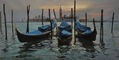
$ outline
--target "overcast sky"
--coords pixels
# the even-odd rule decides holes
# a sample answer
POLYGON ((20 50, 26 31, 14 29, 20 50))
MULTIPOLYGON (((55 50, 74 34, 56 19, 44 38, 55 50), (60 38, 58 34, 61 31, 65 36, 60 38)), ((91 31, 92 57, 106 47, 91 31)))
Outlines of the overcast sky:
MULTIPOLYGON (((73 6, 73 0, 0 0, 0 11, 4 10, 2 8, 2 4, 4 3, 6 4, 7 20, 11 19, 10 18, 10 12, 12 8, 14 11, 14 16, 15 14, 14 19, 17 20, 26 19, 26 7, 29 3, 31 6, 31 10, 30 17, 33 18, 34 16, 41 15, 41 10, 42 8, 46 9, 45 11, 45 15, 48 16, 47 14, 47 10, 48 8, 52 9, 56 9, 57 13, 57 17, 58 15, 59 4, 61 4, 64 12, 64 14, 70 14, 69 11, 70 13, 70 8, 74 7, 73 6)), ((118 19, 119 17, 118 18, 119 10, 119 0, 77 0, 77 16, 81 18, 84 18, 84 13, 87 12, 88 12, 88 17, 90 18, 94 18, 92 17, 99 19, 100 19, 100 10, 103 9, 104 9, 104 14, 105 18, 103 19, 111 19, 112 13, 114 10, 116 14, 115 19, 118 19)), ((52 16, 53 18, 53 13, 52 16)))

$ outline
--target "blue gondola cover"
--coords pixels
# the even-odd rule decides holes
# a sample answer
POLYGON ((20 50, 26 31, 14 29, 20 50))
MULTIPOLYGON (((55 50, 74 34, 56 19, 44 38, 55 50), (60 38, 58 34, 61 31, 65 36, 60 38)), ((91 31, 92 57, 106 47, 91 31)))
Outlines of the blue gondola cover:
POLYGON ((29 35, 36 35, 39 34, 37 35, 44 33, 38 30, 35 31, 27 33, 24 34, 29 35))
POLYGON ((72 28, 71 27, 66 21, 62 20, 60 26, 59 26, 62 37, 64 35, 71 35, 71 32, 69 32, 72 28))
POLYGON ((61 28, 62 30, 66 29, 64 30, 68 30, 68 31, 72 29, 71 25, 69 25, 66 21, 62 20, 60 25, 59 28, 61 28))
POLYGON ((85 30, 87 31, 83 32, 83 34, 89 34, 93 32, 90 30, 85 30))
POLYGON ((80 24, 79 21, 76 21, 75 25, 76 23, 76 29, 79 30, 83 31, 90 30, 85 26, 80 24))
POLYGON ((71 32, 69 32, 66 30, 62 30, 61 34, 62 32, 62 35, 71 35, 71 32))
MULTIPOLYGON (((51 25, 44 25, 46 26, 38 27, 38 30, 42 30, 41 29, 45 31, 47 31, 51 30, 51 25)), ((55 28, 55 22, 53 20, 52 24, 52 28, 55 28)))
MULTIPOLYGON (((45 31, 47 31, 51 30, 51 25, 44 25, 46 26, 38 27, 38 30, 32 31, 34 32, 25 33, 23 34, 30 35, 38 35, 44 33, 40 31, 41 29, 45 31)), ((55 28, 55 22, 53 20, 52 25, 52 29, 55 28)))

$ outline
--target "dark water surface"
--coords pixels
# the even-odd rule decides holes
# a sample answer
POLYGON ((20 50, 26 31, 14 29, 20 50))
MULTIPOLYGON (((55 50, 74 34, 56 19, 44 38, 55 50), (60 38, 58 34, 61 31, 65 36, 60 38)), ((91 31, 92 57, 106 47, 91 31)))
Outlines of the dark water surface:
MULTIPOLYGON (((8 28, 8 38, 7 42, 5 41, 4 32, 4 27, 3 30, 2 35, 0 35, 0 60, 119 60, 119 29, 118 25, 119 27, 119 22, 115 22, 114 27, 114 34, 112 37, 111 30, 111 22, 105 22, 104 25, 104 41, 105 45, 103 46, 100 45, 99 36, 100 38, 99 33, 100 23, 96 23, 96 25, 98 32, 97 37, 95 42, 94 40, 94 46, 89 46, 95 51, 87 51, 86 48, 85 48, 81 45, 82 44, 78 42, 77 41, 76 46, 70 46, 69 48, 65 48, 59 49, 61 48, 57 47, 57 38, 55 37, 54 36, 51 44, 49 40, 42 41, 42 42, 44 46, 40 47, 32 46, 34 47, 29 48, 29 50, 24 52, 23 49, 23 47, 24 43, 19 42, 16 35, 13 38, 11 31, 11 24, 9 23, 7 24, 8 28)), ((25 32, 26 30, 26 23, 16 23, 16 25, 21 32, 25 32)), ((38 26, 41 26, 41 23, 30 23, 30 31, 36 30, 38 26)), ((93 28, 93 24, 90 22, 89 21, 88 26, 93 28)), ((48 24, 50 23, 46 23, 44 24, 48 24)), ((83 22, 82 24, 84 24, 83 22)))

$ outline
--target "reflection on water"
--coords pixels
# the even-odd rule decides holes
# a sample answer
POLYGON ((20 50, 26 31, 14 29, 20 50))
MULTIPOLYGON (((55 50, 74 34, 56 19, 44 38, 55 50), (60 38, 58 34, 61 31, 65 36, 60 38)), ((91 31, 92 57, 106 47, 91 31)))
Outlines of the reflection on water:
MULTIPOLYGON (((115 23, 114 30, 115 28, 114 33, 114 34, 113 38, 109 30, 111 25, 111 23, 107 22, 105 23, 104 24, 104 41, 105 45, 100 44, 99 38, 100 36, 99 37, 99 32, 100 24, 98 23, 96 23, 96 25, 98 32, 97 36, 96 41, 92 42, 89 43, 89 41, 77 42, 75 47, 71 46, 67 46, 59 47, 57 45, 58 41, 57 43, 57 38, 55 37, 53 37, 53 40, 49 40, 45 40, 39 43, 23 43, 19 42, 16 35, 13 38, 11 31, 12 33, 11 25, 10 23, 6 24, 8 25, 8 41, 5 40, 4 34, 1 34, 0 37, 0 60, 18 60, 16 59, 23 60, 80 60, 78 59, 83 60, 93 60, 91 59, 98 60, 118 60, 119 58, 119 54, 116 52, 119 52, 119 45, 118 47, 119 42, 119 38, 117 36, 119 35, 118 31, 119 31, 118 23, 115 23), (50 42, 52 41, 52 43, 50 42)), ((26 28, 26 23, 16 23, 17 26, 21 32, 25 32, 27 30, 23 28, 26 28)), ((36 30, 38 26, 41 26, 41 23, 30 23, 30 31, 36 30)), ((90 27, 93 27, 93 24, 92 23, 88 23, 89 28, 90 27)), ((4 31, 4 26, 3 28, 3 33, 4 31)), ((51 23, 47 23, 45 24, 49 24, 51 23)))

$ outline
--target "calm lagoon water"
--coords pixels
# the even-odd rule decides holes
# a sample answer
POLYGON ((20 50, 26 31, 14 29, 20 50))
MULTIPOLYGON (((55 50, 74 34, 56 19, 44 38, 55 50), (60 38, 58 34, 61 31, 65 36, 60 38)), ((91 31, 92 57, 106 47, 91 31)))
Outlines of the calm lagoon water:
MULTIPOLYGON (((4 33, 0 35, 0 60, 119 60, 119 29, 118 25, 119 27, 119 22, 115 22, 114 25, 114 32, 113 36, 110 32, 111 32, 111 22, 105 22, 104 25, 104 41, 105 45, 104 48, 100 48, 99 35, 100 23, 97 22, 96 25, 98 32, 97 36, 96 41, 94 41, 95 46, 94 47, 96 51, 94 52, 87 52, 85 48, 82 45, 81 47, 81 43, 77 42, 76 46, 74 47, 69 48, 71 49, 65 48, 67 49, 62 50, 62 52, 59 52, 59 48, 57 46, 57 40, 54 36, 52 42, 54 43, 50 44, 49 41, 50 40, 46 40, 42 42, 45 45, 42 47, 33 47, 29 49, 31 51, 22 52, 20 47, 21 47, 25 44, 20 42, 19 42, 17 38, 16 33, 14 37, 12 36, 11 27, 11 23, 7 23, 8 29, 8 38, 7 42, 5 41, 4 32, 4 25, 3 23, 3 27, 2 31, 3 29, 2 33, 4 33), (7 52, 4 51, 4 48, 6 48, 7 52), (8 45, 8 47, 5 46, 8 45)), ((24 33, 26 30, 26 23, 16 23, 15 27, 16 25, 20 31, 24 33)), ((36 30, 38 26, 41 26, 41 23, 30 23, 30 31, 36 30)), ((88 25, 88 26, 93 28, 93 23, 89 22, 88 25)), ((51 24, 48 22, 46 23, 44 24, 51 24)), ((58 25, 60 24, 59 22, 58 25)), ((80 23, 83 24, 85 23, 80 23)))

